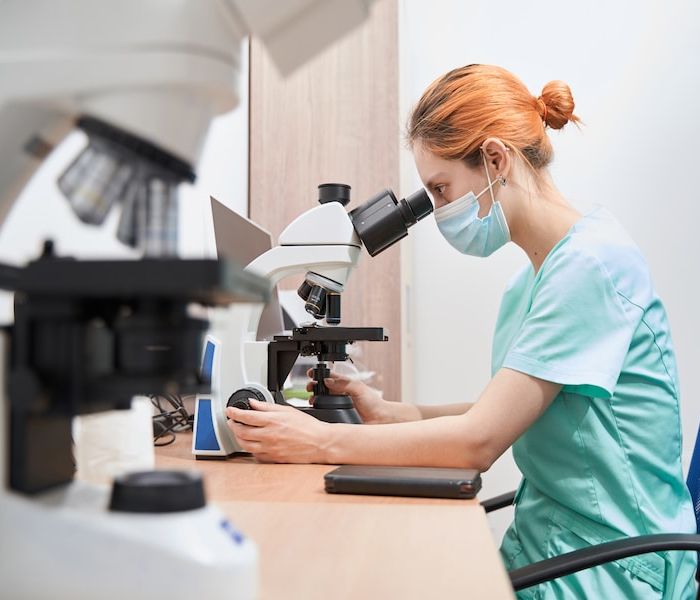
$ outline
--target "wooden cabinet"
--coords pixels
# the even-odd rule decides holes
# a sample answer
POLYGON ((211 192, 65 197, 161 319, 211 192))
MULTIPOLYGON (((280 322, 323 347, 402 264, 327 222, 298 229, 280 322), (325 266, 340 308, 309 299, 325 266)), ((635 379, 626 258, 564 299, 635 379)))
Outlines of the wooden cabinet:
MULTIPOLYGON (((352 208, 387 186, 398 194, 399 174, 399 146, 402 142, 398 101, 398 9, 396 0, 380 0, 371 6, 371 16, 366 22, 287 77, 280 76, 262 46, 252 39, 250 53, 250 134, 249 217, 269 230, 275 239, 291 220, 317 203, 317 187, 319 183, 337 182, 352 185, 352 208)), ((400 400, 401 360, 400 250, 396 245, 373 259, 364 251, 358 267, 349 280, 343 298, 343 325, 385 326, 391 339, 386 343, 363 343, 361 361, 377 374, 374 384, 383 390, 387 399, 400 400)), ((296 288, 302 280, 298 277, 281 282, 281 288, 296 288)))

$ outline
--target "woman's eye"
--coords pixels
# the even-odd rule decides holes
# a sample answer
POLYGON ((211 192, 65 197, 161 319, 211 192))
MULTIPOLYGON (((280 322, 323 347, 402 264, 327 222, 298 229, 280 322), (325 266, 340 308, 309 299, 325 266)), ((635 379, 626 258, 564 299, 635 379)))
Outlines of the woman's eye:
POLYGON ((444 185, 437 185, 439 186, 435 186, 434 189, 438 194, 443 195, 444 191, 446 186, 444 185))

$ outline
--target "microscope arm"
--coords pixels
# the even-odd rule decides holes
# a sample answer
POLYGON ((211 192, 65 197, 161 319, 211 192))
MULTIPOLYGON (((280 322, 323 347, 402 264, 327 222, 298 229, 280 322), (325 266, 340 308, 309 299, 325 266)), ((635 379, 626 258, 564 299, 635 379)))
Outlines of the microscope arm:
POLYGON ((40 105, 31 105, 13 104, 0 107, 0 137, 3 147, 3 157, 0 161, 0 229, 21 191, 34 174, 50 151, 66 137, 74 127, 74 120, 57 111, 40 105))
MULTIPOLYGON (((342 290, 359 258, 362 244, 354 229, 352 222, 344 208, 339 202, 328 202, 314 207, 306 211, 293 220, 279 235, 279 244, 256 258, 245 269, 267 279, 272 287, 288 276, 312 272, 331 280, 342 290)), ((250 307, 246 340, 255 341, 260 318, 265 307, 250 307)))
POLYGON ((3 143, 0 165, 0 227, 18 194, 45 157, 67 135, 76 118, 87 114, 146 141, 195 168, 212 118, 237 107, 241 43, 247 34, 259 36, 282 72, 287 73, 365 19, 372 0, 307 0, 273 3, 256 0, 198 0, 174 3, 151 0, 116 2, 106 0, 4 0, 0 5, 0 137, 3 143))
POLYGON ((358 261, 360 250, 359 246, 345 245, 308 245, 306 246, 276 246, 263 254, 248 265, 245 269, 262 276, 269 280, 271 285, 275 285, 285 277, 310 271, 325 276, 343 286, 349 277, 350 271, 358 261))
MULTIPOLYGON (((247 266, 246 270, 266 278, 273 288, 280 281, 289 276, 297 274, 304 274, 311 271, 334 281, 343 287, 360 256, 360 248, 353 245, 325 245, 321 246, 307 245, 305 246, 277 246, 264 253, 247 266)), ((250 311, 246 339, 250 341, 255 340, 264 306, 255 305, 246 308, 250 311)))
POLYGON ((3 142, 0 170, 0 226, 23 187, 50 152, 74 128, 77 117, 89 115, 150 142, 193 166, 197 160, 211 120, 215 115, 233 109, 238 101, 235 85, 240 71, 239 50, 244 31, 221 18, 223 7, 213 1, 181 3, 177 9, 150 0, 145 8, 134 3, 75 2, 71 3, 42 0, 31 4, 10 0, 2 5, 0 17, 0 138, 3 142), (132 24, 142 22, 148 20, 142 27, 134 29, 132 24))

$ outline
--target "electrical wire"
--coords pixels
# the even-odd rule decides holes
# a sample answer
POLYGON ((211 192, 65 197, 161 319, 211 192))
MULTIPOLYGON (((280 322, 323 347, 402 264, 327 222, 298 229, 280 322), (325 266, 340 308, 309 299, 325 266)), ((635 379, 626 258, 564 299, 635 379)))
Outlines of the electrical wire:
POLYGON ((193 429, 194 416, 189 414, 186 409, 183 401, 183 397, 173 394, 149 395, 152 404, 157 412, 153 415, 154 435, 154 445, 158 447, 171 444, 175 441, 177 433, 185 431, 189 431, 193 429))

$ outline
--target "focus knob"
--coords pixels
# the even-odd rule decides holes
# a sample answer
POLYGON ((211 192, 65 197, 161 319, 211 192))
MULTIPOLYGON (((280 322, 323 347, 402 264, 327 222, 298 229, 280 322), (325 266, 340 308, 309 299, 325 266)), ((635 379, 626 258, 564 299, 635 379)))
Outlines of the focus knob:
POLYGON ((227 407, 232 407, 244 409, 250 409, 249 400, 254 399, 265 403, 266 399, 262 392, 254 388, 241 388, 232 394, 228 400, 227 407))

